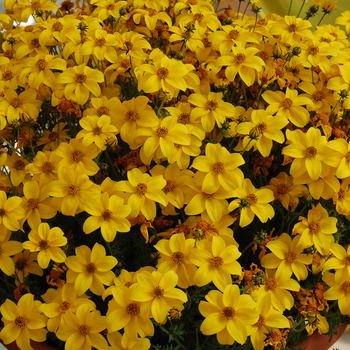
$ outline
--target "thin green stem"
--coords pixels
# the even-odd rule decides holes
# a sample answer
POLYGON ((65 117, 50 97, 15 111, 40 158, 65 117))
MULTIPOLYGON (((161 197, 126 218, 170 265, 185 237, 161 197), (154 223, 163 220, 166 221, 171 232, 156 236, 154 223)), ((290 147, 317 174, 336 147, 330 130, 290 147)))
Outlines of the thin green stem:
POLYGON ((317 25, 318 26, 319 26, 326 14, 326 13, 325 11, 319 22, 317 25))
POLYGON ((291 9, 293 1, 294 0, 290 0, 290 3, 288 11, 288 17, 290 14, 291 9))
POLYGON ((297 17, 299 17, 300 14, 305 4, 305 2, 303 2, 298 13, 297 17))
POLYGON ((242 17, 242 21, 244 17, 248 7, 250 4, 249 0, 247 4, 247 5, 244 11, 242 17))

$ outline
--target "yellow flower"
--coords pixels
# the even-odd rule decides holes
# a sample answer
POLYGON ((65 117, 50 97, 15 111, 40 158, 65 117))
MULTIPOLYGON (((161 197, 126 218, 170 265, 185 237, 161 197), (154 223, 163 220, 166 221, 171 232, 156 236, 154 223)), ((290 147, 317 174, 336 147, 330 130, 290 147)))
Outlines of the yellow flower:
POLYGON ((241 187, 236 189, 233 194, 233 197, 238 197, 241 199, 236 199, 231 202, 228 209, 231 212, 238 208, 240 213, 240 219, 239 223, 240 227, 244 227, 250 224, 253 220, 256 214, 261 222, 267 222, 268 219, 272 219, 275 214, 274 208, 268 203, 273 201, 274 197, 273 193, 270 189, 266 188, 256 189, 252 184, 250 179, 244 179, 241 187))
POLYGON ((17 305, 8 299, 0 306, 0 310, 4 327, 0 333, 0 338, 5 344, 9 344, 15 341, 18 347, 23 350, 31 350, 33 349, 30 344, 30 339, 40 342, 44 342, 46 339, 47 330, 45 330, 47 320, 46 316, 41 314, 38 309, 41 304, 39 300, 34 300, 33 294, 29 293, 21 297, 17 305))
POLYGON ((350 145, 346 140, 340 138, 331 141, 326 145, 330 148, 337 152, 336 153, 332 153, 332 157, 335 161, 336 163, 331 165, 333 165, 337 168, 336 174, 337 178, 341 179, 348 178, 350 175, 350 145))
POLYGON ((65 350, 74 350, 78 349, 91 350, 93 346, 99 350, 103 350, 109 348, 106 339, 100 334, 106 327, 106 316, 101 316, 100 311, 95 310, 91 311, 91 305, 83 304, 77 308, 76 315, 69 308, 64 317, 65 324, 61 324, 56 334, 59 339, 65 342, 65 350))
POLYGON ((115 186, 115 190, 126 192, 129 197, 128 202, 132 210, 130 216, 135 217, 141 212, 146 218, 148 220, 154 219, 156 215, 156 202, 157 202, 165 206, 169 203, 165 193, 162 190, 166 184, 166 180, 161 175, 152 177, 148 174, 144 174, 137 168, 135 168, 127 172, 128 181, 119 181, 115 186))
POLYGON ((242 275, 242 270, 241 265, 236 261, 241 255, 236 245, 227 245, 221 236, 213 236, 211 241, 204 239, 197 243, 196 248, 192 249, 190 259, 191 262, 199 267, 193 278, 193 283, 198 286, 204 286, 211 282, 213 282, 216 287, 223 292, 226 286, 232 283, 232 279, 231 275, 242 275))
POLYGON ((58 84, 64 84, 64 94, 67 100, 71 99, 78 102, 78 104, 83 105, 88 101, 91 93, 96 97, 100 96, 101 92, 100 87, 98 83, 104 82, 104 76, 102 72, 93 69, 89 67, 84 64, 77 66, 71 67, 67 69, 57 77, 56 82, 58 84))
POLYGON ((325 272, 322 278, 325 283, 330 287, 323 295, 326 300, 338 300, 338 306, 340 311, 342 315, 350 315, 350 279, 344 277, 340 280, 336 279, 335 275, 329 272, 325 272))
POLYGON ((134 284, 128 288, 125 286, 120 285, 113 289, 113 300, 108 304, 107 321, 107 325, 108 333, 112 333, 124 328, 124 334, 130 339, 134 341, 138 341, 138 334, 143 338, 147 336, 154 336, 154 327, 152 322, 149 318, 144 316, 141 311, 141 303, 134 300, 131 297, 132 290, 136 288, 137 284, 134 284))
POLYGON ((331 243, 330 250, 332 253, 331 257, 327 260, 323 266, 323 270, 328 270, 335 269, 335 280, 337 281, 350 279, 350 245, 346 249, 338 243, 331 243))
POLYGON ((269 105, 266 110, 267 114, 274 115, 277 111, 277 115, 283 116, 290 120, 293 124, 299 127, 303 127, 309 122, 310 118, 309 112, 304 108, 300 106, 305 105, 312 105, 312 101, 308 97, 302 96, 298 96, 297 90, 291 89, 287 87, 285 95, 282 91, 271 91, 269 90, 263 93, 262 96, 269 105))
POLYGON ((350 32, 350 10, 346 10, 341 13, 341 16, 336 18, 335 23, 336 24, 340 24, 345 26, 346 33, 349 34, 350 32))
POLYGON ((26 173, 25 168, 28 163, 28 161, 21 156, 19 155, 15 152, 14 151, 11 155, 7 155, 7 157, 5 161, 5 165, 9 168, 10 172, 10 176, 11 182, 13 186, 17 186, 25 179, 26 173))
POLYGON ((43 271, 35 261, 37 258, 38 253, 33 253, 28 250, 24 250, 24 251, 17 254, 13 257, 13 261, 15 266, 15 273, 21 283, 23 283, 24 279, 30 274, 34 274, 39 276, 43 276, 43 271))
MULTIPOLYGON (((126 52, 130 56, 136 59, 144 60, 146 58, 145 49, 151 49, 151 45, 145 38, 143 35, 132 31, 122 33, 116 32, 115 31, 114 35, 116 39, 117 45, 121 50, 126 52)), ((110 61, 114 63, 116 61, 110 61)))
POLYGON ((10 232, 8 232, 5 237, 0 240, 0 270, 2 270, 6 275, 10 276, 14 274, 15 270, 15 265, 13 259, 10 258, 10 256, 17 254, 23 250, 21 242, 13 241, 9 241, 9 240, 11 236, 10 232))
POLYGON ((7 199, 5 191, 0 191, 0 225, 5 228, 12 231, 16 231, 20 229, 20 225, 19 220, 23 219, 25 215, 25 210, 21 206, 22 201, 20 197, 15 196, 7 199))
POLYGON ((101 0, 97 1, 95 0, 91 2, 94 6, 98 6, 96 7, 93 13, 94 16, 97 15, 99 19, 104 20, 110 16, 118 20, 121 16, 119 12, 119 10, 127 5, 127 1, 117 1, 117 2, 113 0, 101 0))
POLYGON ((207 301, 201 301, 199 304, 199 311, 205 318, 201 325, 200 329, 203 334, 208 336, 209 335, 216 334, 218 342, 222 345, 226 344, 231 345, 236 341, 240 344, 244 344, 246 342, 248 333, 246 328, 256 323, 259 319, 258 311, 254 310, 255 303, 249 295, 240 295, 239 286, 230 284, 226 286, 223 292, 212 290, 205 297, 207 301))
POLYGON ((305 247, 298 245, 300 237, 296 237, 292 240, 290 236, 286 233, 282 233, 277 239, 268 242, 265 246, 270 249, 272 253, 264 255, 261 260, 261 266, 270 269, 277 268, 276 275, 277 279, 282 273, 289 277, 294 273, 298 280, 306 280, 308 273, 306 266, 312 263, 313 258, 313 254, 302 254, 305 247))
POLYGON ((137 274, 138 285, 131 291, 130 299, 143 303, 145 312, 143 315, 144 318, 148 318, 152 317, 158 323, 164 323, 167 317, 169 311, 173 306, 181 308, 183 303, 187 302, 187 295, 179 289, 175 288, 177 284, 178 280, 177 274, 171 270, 164 273, 162 273, 155 271, 151 273, 147 271, 143 271, 137 274))
POLYGON ((333 195, 333 204, 336 205, 336 209, 337 213, 345 215, 349 215, 350 213, 350 196, 349 185, 350 179, 344 179, 341 184, 339 191, 333 195))
POLYGON ((115 126, 111 125, 111 119, 108 115, 103 115, 99 117, 95 115, 90 115, 83 118, 79 120, 79 123, 83 129, 76 135, 76 139, 83 139, 82 145, 87 148, 90 144, 95 143, 98 148, 103 151, 107 148, 107 143, 112 140, 116 140, 116 134, 118 133, 118 129, 115 126))
POLYGON ((118 332, 115 332, 111 333, 107 333, 107 338, 111 346, 111 350, 121 350, 125 349, 134 350, 147 350, 151 347, 150 340, 147 338, 138 338, 137 341, 132 340, 128 338, 128 337, 125 333, 122 335, 118 332))
POLYGON ((109 196, 107 192, 104 192, 96 201, 86 202, 84 206, 85 211, 91 215, 84 223, 83 230, 87 235, 101 227, 101 233, 105 241, 112 242, 116 235, 117 231, 122 232, 126 232, 130 231, 130 223, 126 218, 130 213, 132 208, 128 205, 124 205, 124 200, 116 195, 109 196))
POLYGON ((326 209, 322 207, 322 206, 319 202, 318 205, 310 210, 309 209, 307 218, 303 217, 298 217, 301 222, 296 224, 293 229, 293 234, 300 234, 301 236, 298 245, 303 248, 308 247, 314 245, 317 250, 323 255, 327 255, 330 250, 330 244, 334 242, 333 234, 337 232, 337 223, 338 219, 334 217, 329 217, 326 209))
POLYGON ((28 236, 29 240, 23 243, 23 248, 31 251, 32 252, 38 252, 37 260, 40 267, 46 269, 48 266, 51 259, 56 262, 60 263, 65 262, 66 256, 61 247, 67 244, 67 239, 64 235, 63 231, 58 227, 50 228, 49 224, 45 223, 41 223, 37 229, 31 230, 28 236))
POLYGON ((105 289, 104 289, 103 285, 111 285, 115 276, 112 270, 118 262, 116 258, 112 256, 106 256, 105 248, 96 242, 92 250, 84 245, 79 246, 75 248, 76 256, 70 256, 66 258, 65 262, 69 269, 67 272, 67 283, 74 283, 75 290, 79 296, 85 293, 89 288, 95 295, 102 295, 105 289))
POLYGON ((56 332, 59 326, 64 323, 64 316, 67 311, 70 310, 74 313, 77 313, 77 309, 80 305, 85 304, 89 305, 91 310, 97 309, 93 301, 89 300, 85 295, 78 297, 76 292, 74 289, 74 284, 69 283, 60 288, 56 289, 49 289, 42 297, 44 300, 46 302, 40 305, 39 310, 43 313, 49 318, 47 324, 47 329, 51 332, 56 332))
POLYGON ((160 258, 158 261, 157 268, 159 272, 164 273, 169 270, 172 270, 176 272, 178 276, 178 281, 177 285, 184 290, 193 284, 193 278, 197 268, 190 260, 191 249, 193 251, 195 244, 195 239, 186 239, 183 233, 171 235, 170 240, 162 239, 156 243, 155 247, 160 253, 160 258))
POLYGON ((53 131, 49 131, 45 130, 43 136, 38 140, 37 145, 43 145, 44 143, 43 152, 51 150, 55 150, 59 145, 60 143, 65 142, 71 138, 69 136, 66 129, 65 131, 64 129, 67 125, 63 123, 57 123, 54 127, 53 131))

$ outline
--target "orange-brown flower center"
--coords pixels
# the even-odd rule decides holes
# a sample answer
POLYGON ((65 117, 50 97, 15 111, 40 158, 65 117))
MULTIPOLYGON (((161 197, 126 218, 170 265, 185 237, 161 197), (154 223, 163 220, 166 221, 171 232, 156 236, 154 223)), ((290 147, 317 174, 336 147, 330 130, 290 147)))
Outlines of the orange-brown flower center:
POLYGON ((290 98, 286 98, 281 104, 283 108, 288 109, 289 109, 293 106, 293 102, 290 98))
POLYGON ((42 166, 42 171, 45 173, 52 173, 55 168, 53 164, 50 162, 44 162, 42 166))
POLYGON ((319 91, 315 91, 312 95, 313 99, 316 101, 322 101, 325 97, 324 93, 322 92, 324 91, 317 90, 319 91))
POLYGON ((50 247, 49 245, 49 241, 47 240, 42 240, 39 242, 39 246, 41 250, 45 250, 49 248, 50 247))
POLYGON ((139 315, 140 311, 140 308, 136 302, 133 302, 129 304, 126 307, 126 313, 132 315, 132 316, 136 316, 139 315))
POLYGON ((158 286, 154 288, 153 293, 156 298, 161 298, 164 294, 164 289, 159 286, 158 286))
POLYGON ((87 79, 87 75, 85 74, 76 74, 76 75, 75 79, 77 83, 84 83, 87 79))
POLYGON ((89 262, 88 264, 87 262, 86 268, 86 272, 91 275, 95 274, 97 270, 97 267, 95 263, 91 262, 89 262))
POLYGON ((17 160, 14 164, 14 168, 18 170, 23 170, 25 169, 25 165, 24 161, 20 160, 17 160))
POLYGON ((258 201, 258 197, 253 193, 251 193, 247 195, 246 198, 248 201, 250 205, 253 205, 257 203, 258 201))
POLYGON ((135 111, 128 111, 125 116, 127 121, 129 121, 134 122, 140 118, 137 112, 135 111))
POLYGON ((39 70, 45 70, 45 69, 47 65, 47 64, 46 60, 42 59, 40 59, 36 62, 36 66, 37 66, 39 70))
POLYGON ((55 31, 59 32, 63 29, 63 25, 59 22, 55 22, 52 27, 52 30, 55 31))
POLYGON ((113 214, 110 210, 106 209, 105 209, 102 214, 102 216, 104 220, 104 221, 108 221, 112 218, 113 214))
POLYGON ((258 122, 257 126, 256 126, 260 133, 263 134, 267 129, 267 124, 263 122, 259 123, 258 122))
POLYGON ((213 165, 213 171, 218 174, 219 173, 223 173, 225 171, 225 167, 224 163, 220 162, 215 162, 213 165))
POLYGON ((164 67, 160 67, 157 71, 157 75, 158 75, 160 79, 165 79, 169 74, 169 73, 168 69, 164 67))
POLYGON ((78 329, 78 333, 82 336, 85 336, 89 334, 89 327, 86 325, 80 325, 78 329))
POLYGON ((38 38, 35 38, 31 40, 31 43, 30 43, 33 48, 37 48, 40 47, 40 43, 38 38))
POLYGON ((27 326, 27 318, 24 316, 17 316, 15 319, 14 323, 18 328, 23 329, 27 326))
POLYGON ((277 192, 283 194, 287 193, 289 190, 289 186, 287 184, 281 183, 283 184, 279 184, 277 187, 277 192))
POLYGON ((177 122, 183 124, 187 124, 190 120, 190 114, 185 112, 180 114, 177 120, 177 122))
POLYGON ((27 265, 27 260, 24 258, 19 258, 15 263, 15 269, 19 270, 21 270, 19 271, 24 270, 27 265))
POLYGON ((13 77, 13 73, 10 71, 9 70, 5 70, 3 73, 3 80, 7 81, 12 79, 13 77))
POLYGON ((67 191, 69 195, 76 195, 78 194, 80 189, 78 185, 74 184, 70 184, 68 185, 68 189, 67 191))
POLYGON ((70 308, 71 304, 70 302, 66 301, 62 301, 59 306, 59 308, 60 312, 64 313, 70 308))
POLYGON ((293 24, 290 24, 288 28, 289 32, 294 33, 295 33, 298 28, 298 27, 295 23, 291 23, 293 24))
POLYGON ((260 314, 259 317, 259 319, 257 323, 256 324, 257 327, 263 327, 265 324, 265 318, 264 316, 260 314))
POLYGON ((345 293, 350 293, 350 283, 349 281, 345 281, 342 285, 343 289, 344 289, 345 293))
POLYGON ((236 64, 241 64, 245 61, 246 57, 244 54, 240 53, 235 55, 234 54, 233 62, 236 64))
POLYGON ((156 133, 158 137, 162 137, 164 138, 168 133, 168 129, 165 127, 158 127, 156 131, 156 133))
POLYGON ((204 19, 204 15, 202 14, 197 14, 199 13, 195 14, 194 14, 193 18, 195 22, 196 20, 200 22, 201 21, 204 19))
POLYGON ((311 45, 308 49, 308 54, 313 55, 317 55, 319 51, 319 48, 317 46, 313 45, 311 45))
POLYGON ((176 182, 172 180, 165 180, 167 181, 166 185, 163 189, 163 192, 166 194, 174 190, 176 186, 176 182))
POLYGON ((22 105, 22 101, 18 98, 14 98, 11 102, 10 105, 14 107, 15 108, 17 108, 21 106, 22 105))
POLYGON ((278 286, 278 281, 274 278, 267 278, 265 281, 265 286, 267 290, 273 290, 277 288, 278 286))
POLYGON ((145 195, 147 192, 147 185, 143 183, 139 183, 136 187, 136 190, 137 194, 141 195, 145 195))
POLYGON ((0 216, 2 216, 6 215, 6 212, 4 208, 0 208, 0 216))
POLYGON ((206 108, 210 110, 216 110, 214 109, 218 108, 218 102, 214 100, 208 100, 206 103, 206 108))
POLYGON ((347 255, 344 259, 346 265, 349 266, 350 264, 350 255, 347 255))
POLYGON ((229 37, 234 40, 237 39, 240 35, 239 31, 235 30, 231 30, 229 33, 229 37))
POLYGON ((305 152, 306 157, 310 158, 314 158, 317 154, 317 149, 315 147, 311 146, 307 148, 305 152))
POLYGON ((226 319, 226 320, 230 320, 234 318, 236 314, 236 313, 235 309, 229 306, 228 307, 224 307, 222 310, 222 317, 226 319))
POLYGON ((285 258, 289 263, 293 263, 297 261, 297 254, 293 252, 289 252, 285 254, 285 258))
POLYGON ((75 150, 77 151, 73 151, 71 155, 71 159, 75 162, 77 163, 81 161, 82 161, 83 157, 83 153, 81 151, 75 150))
POLYGON ((106 39, 104 38, 96 38, 95 41, 95 45, 99 46, 103 46, 106 42, 106 39))
POLYGON ((185 258, 185 255, 180 251, 176 251, 178 252, 174 252, 171 257, 172 261, 179 265, 183 263, 185 258))
POLYGON ((311 232, 311 233, 316 234, 320 232, 321 232, 321 224, 320 226, 319 222, 310 222, 309 224, 309 228, 311 232))
POLYGON ((224 263, 224 260, 219 256, 214 256, 209 259, 209 262, 213 267, 217 268, 221 267, 224 263))
POLYGON ((105 106, 100 106, 97 110, 97 114, 100 118, 103 115, 109 115, 109 108, 105 106))
POLYGON ((53 131, 54 132, 50 132, 48 136, 48 137, 51 141, 55 141, 57 138, 57 132, 53 131))
POLYGON ((92 131, 94 135, 100 135, 102 132, 102 128, 96 125, 97 126, 93 127, 92 131))
POLYGON ((38 200, 34 198, 29 198, 31 199, 28 199, 26 204, 28 209, 32 209, 32 210, 37 208, 39 203, 39 201, 38 200))

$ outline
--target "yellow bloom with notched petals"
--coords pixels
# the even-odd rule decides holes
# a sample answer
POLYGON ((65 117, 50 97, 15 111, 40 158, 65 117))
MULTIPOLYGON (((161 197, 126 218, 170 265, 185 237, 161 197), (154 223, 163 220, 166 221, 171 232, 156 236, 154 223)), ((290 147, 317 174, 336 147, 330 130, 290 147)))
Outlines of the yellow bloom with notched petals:
POLYGON ((20 229, 19 220, 23 219, 25 215, 25 210, 21 206, 22 201, 20 197, 15 196, 7 199, 6 193, 4 191, 0 191, 0 225, 3 226, 7 229, 12 231, 16 231, 20 229))
POLYGON ((15 265, 15 273, 18 278, 20 283, 23 283, 24 279, 30 274, 34 274, 39 276, 43 276, 43 271, 35 261, 37 258, 38 253, 37 252, 33 253, 28 250, 22 250, 24 251, 17 254, 13 257, 13 261, 15 265))
POLYGON ((14 255, 22 251, 22 246, 21 242, 13 241, 9 241, 11 235, 9 231, 4 238, 0 239, 0 252, 1 250, 0 259, 0 270, 2 270, 5 274, 9 276, 13 275, 15 271, 15 267, 13 259, 10 258, 10 256, 14 255))

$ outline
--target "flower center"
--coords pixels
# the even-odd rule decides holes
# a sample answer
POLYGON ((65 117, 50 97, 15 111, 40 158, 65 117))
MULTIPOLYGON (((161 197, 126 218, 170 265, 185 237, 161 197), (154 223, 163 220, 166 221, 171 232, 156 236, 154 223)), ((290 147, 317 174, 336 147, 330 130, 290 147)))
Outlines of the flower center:
POLYGON ((60 32, 63 28, 63 25, 59 22, 57 22, 53 24, 52 29, 54 31, 60 32))
POLYGON ((49 248, 49 241, 47 240, 42 240, 39 242, 39 246, 41 250, 45 250, 49 248))
POLYGON ((204 196, 206 200, 210 199, 214 197, 214 193, 210 194, 208 194, 203 192, 204 196))
POLYGON ((246 196, 247 201, 248 199, 249 205, 253 205, 257 203, 258 201, 258 197, 253 193, 251 193, 246 196))
POLYGON ((174 190, 176 186, 176 182, 172 180, 165 180, 167 181, 166 185, 163 189, 163 192, 166 194, 174 190))
POLYGON ((89 327, 86 325, 80 325, 78 329, 78 333, 82 336, 87 336, 85 335, 89 334, 89 327))
POLYGON ((52 173, 55 168, 53 164, 50 162, 44 162, 42 166, 42 171, 45 173, 52 173))
POLYGON ((21 106, 22 105, 22 101, 18 98, 14 98, 11 102, 10 104, 15 108, 17 108, 21 106))
POLYGON ((17 327, 21 329, 25 328, 27 324, 27 318, 24 316, 18 316, 16 317, 14 322, 17 327))
POLYGON ((350 152, 347 152, 347 154, 345 156, 347 162, 350 162, 350 152))
POLYGON ((37 48, 40 47, 40 43, 38 38, 35 38, 31 40, 31 45, 33 48, 37 48))
POLYGON ((190 114, 188 113, 181 113, 178 118, 177 121, 179 123, 183 124, 187 124, 190 120, 190 114))
POLYGON ((160 79, 165 79, 169 74, 169 73, 168 69, 164 67, 160 67, 157 71, 157 75, 158 75, 160 79))
POLYGON ((263 122, 257 124, 257 128, 262 135, 266 130, 267 128, 267 124, 263 122))
POLYGON ((145 195, 147 192, 147 185, 143 183, 139 183, 136 187, 136 190, 137 194, 141 195, 145 195))
POLYGON ((161 298, 164 294, 164 289, 159 286, 158 286, 154 288, 153 292, 155 297, 157 298, 161 298))
POLYGON ((347 266, 349 266, 350 264, 350 255, 347 255, 344 259, 347 266))
POLYGON ((39 201, 38 200, 34 198, 30 198, 30 200, 29 198, 26 204, 28 209, 32 209, 32 210, 37 208, 38 206, 39 201))
POLYGON ((27 264, 27 260, 24 258, 19 258, 15 263, 15 269, 20 270, 20 271, 25 269, 25 268, 27 264))
POLYGON ((256 324, 257 327, 261 327, 265 325, 265 317, 263 315, 259 315, 259 319, 257 323, 256 324))
POLYGON ((24 161, 20 160, 17 160, 14 164, 14 168, 18 170, 23 170, 25 169, 25 165, 24 161))
POLYGON ((224 307, 222 310, 222 317, 226 319, 226 320, 230 320, 233 319, 236 313, 234 308, 230 307, 224 307))
POLYGON ((77 195, 79 192, 79 188, 80 190, 79 186, 78 186, 74 184, 69 184, 68 187, 68 191, 67 191, 69 195, 77 195))
POLYGON ((342 200, 344 199, 346 195, 346 191, 344 189, 340 189, 337 196, 338 196, 338 200, 342 200))
POLYGON ((93 134, 96 135, 100 135, 102 132, 102 128, 98 126, 95 126, 92 130, 93 134))
POLYGON ((295 33, 298 28, 298 26, 294 23, 293 23, 289 25, 288 29, 291 33, 295 33))
POLYGON ((133 111, 128 111, 126 114, 126 120, 129 121, 134 122, 139 119, 139 116, 137 112, 133 111))
POLYGON ((225 167, 224 163, 220 162, 215 162, 213 165, 213 171, 216 173, 223 173, 225 171, 225 167))
POLYGON ((48 136, 48 137, 51 141, 55 141, 57 138, 57 132, 53 131, 54 132, 50 132, 48 136))
POLYGON ((36 66, 37 66, 39 70, 45 70, 45 69, 47 65, 47 64, 46 60, 42 59, 40 59, 36 62, 36 66))
POLYGON ((97 114, 100 118, 103 115, 109 115, 109 108, 105 106, 100 106, 97 110, 97 114))
POLYGON ((6 215, 6 213, 5 209, 1 208, 0 209, 0 215, 1 217, 5 215, 6 215))
POLYGON ((115 6, 115 4, 111 2, 106 6, 106 9, 110 11, 114 10, 115 6))
POLYGON ((4 71, 3 75, 3 79, 6 81, 11 80, 13 77, 13 75, 11 71, 7 70, 5 71, 4 71))
POLYGON ((289 189, 289 186, 283 183, 281 185, 280 183, 277 187, 277 192, 283 194, 287 193, 289 189))
POLYGON ((235 30, 231 30, 229 33, 229 37, 234 40, 237 39, 240 35, 239 31, 235 30))
POLYGON ((317 154, 317 149, 315 147, 311 146, 307 148, 305 152, 306 157, 310 158, 314 158, 317 154))
POLYGON ((83 157, 83 153, 80 151, 73 151, 71 157, 73 161, 77 163, 81 161, 82 161, 83 157))
POLYGON ((224 260, 219 256, 215 256, 211 258, 210 257, 209 262, 213 267, 218 268, 224 264, 224 260))
POLYGON ((297 254, 293 252, 289 252, 285 254, 285 258, 289 263, 293 263, 297 261, 297 254))
POLYGON ((214 109, 218 108, 218 102, 213 100, 208 100, 206 103, 206 108, 210 110, 216 110, 214 109))
POLYGON ((105 221, 109 221, 112 217, 113 213, 109 210, 107 209, 103 211, 102 216, 104 220, 105 221))
POLYGON ((63 313, 64 313, 70 308, 71 304, 71 303, 67 301, 62 301, 64 302, 61 302, 59 306, 59 310, 63 313))
POLYGON ((87 262, 86 268, 86 272, 91 275, 95 274, 97 270, 97 267, 95 263, 91 262, 89 262, 88 264, 87 262))
POLYGON ((317 222, 313 222, 309 223, 309 228, 311 232, 311 233, 316 234, 320 232, 321 232, 321 225, 317 222))
POLYGON ((282 103, 282 107, 286 109, 290 109, 293 105, 293 101, 289 98, 286 98, 282 103))
POLYGON ((312 95, 313 99, 316 101, 321 101, 323 100, 325 96, 323 92, 321 91, 315 91, 312 95))
POLYGON ((76 74, 76 75, 75 79, 77 83, 84 83, 87 79, 87 75, 83 74, 76 74))
POLYGON ((244 54, 240 53, 235 55, 234 54, 233 62, 236 64, 241 64, 245 61, 246 57, 244 54))
POLYGON ((350 283, 349 281, 345 281, 342 285, 343 289, 344 289, 345 293, 350 293, 350 283))
POLYGON ((164 138, 168 133, 168 129, 165 127, 158 127, 156 131, 156 133, 158 137, 162 137, 164 138))
POLYGON ((267 278, 265 282, 265 286, 267 290, 273 290, 277 288, 278 286, 278 281, 274 278, 267 278))
POLYGON ((308 54, 313 55, 317 55, 319 51, 319 48, 317 46, 313 45, 311 45, 308 49, 308 54))
POLYGON ((173 262, 174 262, 180 265, 181 264, 183 264, 185 257, 183 253, 179 251, 175 252, 174 252, 171 257, 173 262))
POLYGON ((138 303, 134 302, 129 304, 126 306, 126 313, 129 314, 133 316, 137 316, 140 312, 140 307, 136 304, 138 303))
POLYGON ((106 42, 106 39, 104 38, 96 38, 95 41, 95 45, 99 46, 103 46, 106 42))
POLYGON ((194 14, 194 21, 196 21, 196 20, 200 22, 201 21, 204 19, 204 15, 202 14, 194 14))

